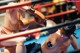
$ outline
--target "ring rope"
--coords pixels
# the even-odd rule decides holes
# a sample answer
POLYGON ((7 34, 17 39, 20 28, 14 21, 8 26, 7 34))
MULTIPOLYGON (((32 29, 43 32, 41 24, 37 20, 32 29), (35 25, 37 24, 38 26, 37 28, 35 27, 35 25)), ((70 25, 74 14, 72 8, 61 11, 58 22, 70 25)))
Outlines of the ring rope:
POLYGON ((75 12, 77 12, 77 10, 69 10, 67 11, 58 13, 46 16, 44 17, 49 18, 50 18, 63 15, 75 12))
POLYGON ((40 32, 47 31, 53 29, 57 29, 61 27, 72 25, 79 23, 80 23, 80 18, 76 19, 72 21, 64 23, 58 24, 55 26, 49 27, 45 27, 34 29, 30 30, 17 33, 8 35, 9 36, 0 37, 0 41, 2 41, 8 39, 15 38, 15 37, 28 36, 30 34, 37 33, 35 32, 40 32))
MULTIPOLYGON (((6 9, 19 7, 27 5, 31 5, 31 3, 35 3, 36 1, 36 3, 41 1, 37 1, 37 0, 33 2, 30 2, 32 1, 21 3, 19 3, 15 5, 7 6, 8 5, 2 6, 1 5, 0 10, 2 10, 6 9)), ((50 15, 44 17, 49 18, 50 18, 62 15, 67 14, 78 11, 76 10, 69 10, 65 12, 62 12, 50 15)), ((58 2, 54 3, 54 2, 50 4, 46 4, 38 7, 33 7, 36 8, 40 8, 49 6, 55 4, 60 3, 58 2)), ((65 1, 66 3, 66 0, 64 0, 60 2, 64 2, 65 1)))
MULTIPOLYGON (((0 41, 3 40, 11 38, 13 38, 21 36, 27 36, 28 34, 32 34, 32 33, 45 31, 51 29, 58 28, 69 25, 78 23, 79 21, 80 23, 80 19, 78 20, 75 21, 75 20, 71 22, 59 24, 57 26, 49 27, 50 28, 46 27, 40 28, 31 30, 18 33, 13 34, 9 36, 1 37, 0 36, 0 41)), ((30 5, 32 3, 38 2, 40 1, 30 2, 32 1, 29 2, 19 3, 14 6, 15 5, 11 6, 4 6, 0 7, 0 11, 1 10, 12 8, 19 7, 27 5, 30 5)), ((63 13, 62 11, 61 13, 49 16, 46 16, 47 18, 56 16, 60 15, 64 14, 63 15, 68 13, 78 11, 76 10, 70 10, 72 11, 67 11, 63 13)))
POLYGON ((2 6, 1 5, 0 10, 4 10, 12 8, 16 8, 24 6, 28 5, 26 6, 30 5, 42 2, 47 2, 51 0, 43 0, 45 1, 38 0, 34 0, 32 1, 28 1, 17 3, 16 5, 12 5, 8 6, 9 5, 2 6))
POLYGON ((68 2, 65 0, 58 2, 52 2, 40 5, 42 4, 39 5, 41 6, 34 6, 34 9, 43 8, 43 7, 47 7, 57 4, 61 2, 68 2))

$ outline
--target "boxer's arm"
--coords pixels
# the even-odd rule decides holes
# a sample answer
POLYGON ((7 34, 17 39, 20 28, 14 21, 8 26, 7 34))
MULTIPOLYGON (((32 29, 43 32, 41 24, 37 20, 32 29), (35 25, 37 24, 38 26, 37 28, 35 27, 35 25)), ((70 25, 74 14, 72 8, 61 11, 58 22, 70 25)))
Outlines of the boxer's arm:
POLYGON ((72 45, 74 49, 79 49, 75 38, 72 34, 71 37, 71 42, 72 40, 71 45, 72 45))
MULTIPOLYGON (((24 41, 25 41, 27 37, 18 37, 16 38, 9 39, 1 41, 0 40, 0 44, 4 46, 13 46, 17 44, 18 43, 24 43, 24 41)), ((10 35, 2 34, 0 37, 6 37, 10 35)))
MULTIPOLYGON (((56 23, 54 21, 50 20, 46 20, 46 24, 47 22, 46 27, 51 27, 56 25, 56 23)), ((45 33, 50 34, 51 34, 57 31, 59 29, 51 29, 47 31, 45 31, 45 33)))

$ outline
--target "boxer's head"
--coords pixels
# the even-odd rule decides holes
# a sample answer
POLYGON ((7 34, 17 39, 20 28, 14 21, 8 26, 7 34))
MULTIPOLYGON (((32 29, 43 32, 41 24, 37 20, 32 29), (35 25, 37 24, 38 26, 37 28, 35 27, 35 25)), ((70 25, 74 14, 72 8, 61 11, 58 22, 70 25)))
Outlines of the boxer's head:
MULTIPOLYGON (((23 27, 24 27, 25 23, 28 23, 28 19, 24 17, 26 16, 25 15, 24 10, 23 10, 19 8, 12 8, 7 10, 6 11, 5 20, 3 25, 7 27, 8 29, 13 30, 18 30, 23 27)), ((7 5, 15 5, 17 3, 10 3, 7 5)))
MULTIPOLYGON (((62 27, 62 30, 61 30, 63 34, 69 37, 70 37, 70 35, 74 34, 75 28, 75 26, 74 25, 70 25, 68 26, 62 27)), ((66 21, 64 22, 68 22, 70 21, 66 21)))

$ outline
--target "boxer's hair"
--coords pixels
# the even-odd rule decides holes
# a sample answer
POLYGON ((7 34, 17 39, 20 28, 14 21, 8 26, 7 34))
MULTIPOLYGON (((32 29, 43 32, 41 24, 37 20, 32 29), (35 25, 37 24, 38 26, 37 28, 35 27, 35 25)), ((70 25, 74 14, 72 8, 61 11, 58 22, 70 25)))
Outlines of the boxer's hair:
POLYGON ((64 30, 66 35, 69 35, 74 34, 75 28, 74 27, 76 26, 67 26, 63 27, 63 29, 64 30))
POLYGON ((63 30, 66 36, 68 36, 70 38, 73 33, 73 35, 76 39, 77 38, 79 37, 76 37, 74 32, 76 29, 75 25, 70 25, 68 26, 62 27, 63 30))
POLYGON ((70 38, 72 34, 77 40, 79 38, 77 37, 76 37, 74 32, 75 30, 75 26, 66 26, 62 28, 64 32, 65 35, 70 38))

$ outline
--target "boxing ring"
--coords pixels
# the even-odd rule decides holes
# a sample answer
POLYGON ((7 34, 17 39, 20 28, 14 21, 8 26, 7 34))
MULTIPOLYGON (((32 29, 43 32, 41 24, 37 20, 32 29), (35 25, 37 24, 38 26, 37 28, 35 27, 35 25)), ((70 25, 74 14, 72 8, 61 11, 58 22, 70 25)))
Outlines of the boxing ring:
MULTIPOLYGON (((28 41, 25 42, 24 45, 27 45, 31 43, 36 42, 42 44, 43 44, 46 39, 48 38, 48 35, 44 36, 39 38, 40 39, 35 39, 28 41)), ((80 29, 76 29, 78 30, 75 30, 76 36, 79 38, 77 39, 76 40, 78 45, 80 48, 80 29)), ((70 45, 68 49, 68 53, 70 51, 73 51, 74 50, 72 46, 70 45)))
MULTIPOLYGON (((1 36, 0 41, 8 39, 17 37, 22 36, 28 36, 26 35, 31 34, 37 32, 41 32, 52 29, 63 27, 71 24, 75 24, 80 23, 80 19, 78 19, 67 23, 63 23, 56 26, 49 27, 45 27, 37 29, 33 29, 28 32, 29 31, 27 31, 20 33, 16 33, 14 36, 12 33, 12 36, 2 38, 4 37, 2 37, 1 36)), ((20 3, 15 6, 14 5, 12 6, 4 6, 0 7, 0 10, 6 10, 4 9, 14 8, 22 6, 31 5, 31 3, 35 3, 36 2, 37 3, 42 2, 40 1, 35 1, 35 2, 30 2, 20 3)), ((46 16, 44 17, 49 18, 50 18, 62 15, 74 12, 78 11, 79 12, 80 12, 79 8, 78 4, 79 6, 79 2, 76 2, 77 8, 79 9, 75 10, 70 10, 63 12, 61 12, 59 13, 46 16)), ((27 44, 35 42, 43 44, 43 43, 48 37, 48 35, 44 36, 43 36, 38 39, 35 39, 28 41, 25 42, 24 45, 28 45, 27 44)), ((80 44, 79 39, 80 41, 80 36, 79 36, 80 34, 80 29, 77 29, 77 31, 76 29, 74 33, 76 33, 77 38, 78 36, 79 38, 75 40, 77 41, 79 48, 80 46, 80 44)), ((73 50, 72 46, 70 46, 68 50, 69 51, 73 50)), ((49 5, 45 5, 41 7, 40 8, 48 6, 49 5)), ((54 4, 55 3, 51 3, 50 5, 54 4)), ((39 7, 34 7, 37 9, 39 7)))

